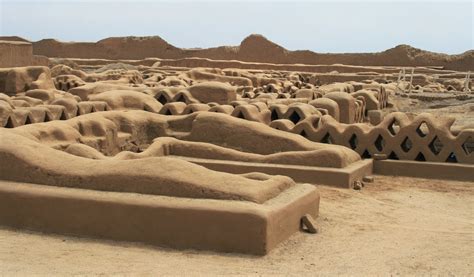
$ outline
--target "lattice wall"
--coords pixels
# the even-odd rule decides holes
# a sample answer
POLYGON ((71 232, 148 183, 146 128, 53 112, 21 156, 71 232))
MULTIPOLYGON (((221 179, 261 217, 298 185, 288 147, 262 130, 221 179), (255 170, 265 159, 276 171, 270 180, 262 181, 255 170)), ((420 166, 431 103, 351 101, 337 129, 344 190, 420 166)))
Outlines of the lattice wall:
POLYGON ((375 154, 385 154, 391 159, 443 162, 454 162, 474 164, 474 129, 464 129, 456 135, 449 130, 455 120, 449 119, 436 118, 429 114, 422 114, 411 120, 403 113, 393 113, 386 116, 378 126, 371 126, 364 124, 343 124, 336 121, 331 116, 311 116, 295 125, 290 120, 275 120, 270 125, 274 128, 302 135, 312 141, 342 145, 352 148, 363 157, 370 157, 375 154))
MULTIPOLYGON (((293 105, 273 105, 269 107, 263 102, 258 102, 249 104, 244 102, 231 105, 205 104, 199 103, 187 104, 183 102, 172 102, 164 105, 160 113, 167 115, 179 115, 202 111, 225 113, 235 117, 253 121, 257 121, 278 129, 302 135, 310 140, 317 142, 337 144, 352 148, 363 157, 370 157, 376 154, 385 154, 391 159, 411 160, 443 162, 454 162, 474 164, 474 129, 466 129, 455 135, 450 130, 454 120, 436 118, 429 114, 422 114, 411 120, 403 113, 394 113, 387 115, 383 121, 375 127, 363 123, 345 124, 337 121, 329 115, 324 115, 316 108, 308 104, 301 103, 293 105)), ((5 109, 0 108, 0 126, 9 127, 15 127, 27 124, 52 120, 67 119, 75 116, 97 111, 110 110, 105 102, 97 101, 84 101, 67 108, 60 105, 41 105, 27 108, 5 109)))

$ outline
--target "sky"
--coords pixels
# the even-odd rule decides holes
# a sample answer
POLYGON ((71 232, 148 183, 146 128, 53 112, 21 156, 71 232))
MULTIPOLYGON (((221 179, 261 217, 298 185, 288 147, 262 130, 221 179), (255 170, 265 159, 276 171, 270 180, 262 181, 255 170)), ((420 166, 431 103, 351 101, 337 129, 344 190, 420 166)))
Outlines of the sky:
POLYGON ((128 0, 115 1, 109 0, 0 0, 0 36, 15 35, 34 41, 46 38, 54 38, 61 41, 94 41, 113 36, 145 36, 158 35, 174 46, 186 48, 198 47, 203 48, 227 45, 239 45, 244 38, 252 33, 261 34, 276 43, 290 50, 310 50, 318 52, 342 53, 347 52, 375 52, 382 51, 400 44, 407 44, 430 51, 457 54, 474 48, 473 19, 474 9, 472 0, 465 1, 404 1, 400 0, 360 1, 351 0, 339 1, 252 1, 248 0, 232 1, 192 1, 178 0, 174 1, 128 0))

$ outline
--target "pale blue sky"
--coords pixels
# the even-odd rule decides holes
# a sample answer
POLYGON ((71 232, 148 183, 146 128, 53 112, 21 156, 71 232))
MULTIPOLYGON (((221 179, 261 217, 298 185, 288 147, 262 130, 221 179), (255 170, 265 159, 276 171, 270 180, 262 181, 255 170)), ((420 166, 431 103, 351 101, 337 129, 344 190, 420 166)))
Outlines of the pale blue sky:
POLYGON ((64 41, 96 41, 106 37, 134 35, 138 36, 159 35, 173 45, 180 47, 211 47, 223 45, 238 45, 243 38, 252 33, 259 33, 290 50, 307 49, 319 52, 366 52, 381 51, 400 44, 409 44, 416 47, 432 51, 450 53, 460 53, 474 48, 473 29, 473 1, 397 1, 305 1, 301 2, 289 1, 188 1, 180 0, 176 1, 126 0, 119 1, 103 0, 72 0, 68 1, 50 0, 0 0, 0 35, 18 35, 34 41, 44 38, 54 38, 64 41))

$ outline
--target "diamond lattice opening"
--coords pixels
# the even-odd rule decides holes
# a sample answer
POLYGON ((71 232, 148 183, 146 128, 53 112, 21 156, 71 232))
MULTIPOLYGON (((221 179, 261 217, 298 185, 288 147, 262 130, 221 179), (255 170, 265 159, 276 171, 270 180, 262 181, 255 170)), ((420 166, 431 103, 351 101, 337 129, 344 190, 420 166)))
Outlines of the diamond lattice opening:
POLYGON ((396 136, 394 135, 398 134, 399 130, 400 130, 400 126, 398 121, 394 119, 389 125, 388 128, 388 130, 392 136, 396 136))
POLYGON ((450 154, 446 160, 446 162, 457 163, 458 161, 456 155, 454 153, 450 153, 450 154))
POLYGON ((385 141, 381 135, 379 135, 375 141, 375 146, 379 152, 381 152, 385 146, 385 141))
POLYGON ((427 124, 425 123, 427 122, 422 122, 418 127, 416 130, 416 131, 420 137, 426 137, 429 133, 429 128, 427 124))
POLYGON ((467 156, 474 152, 474 138, 470 136, 466 139, 466 140, 462 145, 462 147, 467 156))
POLYGON ((8 128, 14 128, 14 125, 12 117, 8 117, 6 125, 3 127, 8 128))
POLYGON ((388 159, 396 160, 400 160, 399 159, 398 155, 394 152, 392 151, 388 157, 388 159))
POLYGON ((329 133, 325 133, 327 134, 322 138, 321 142, 324 143, 332 144, 333 142, 331 135, 329 133))
POLYGON ((289 120, 293 122, 295 124, 297 124, 300 120, 301 118, 297 112, 296 111, 294 112, 289 116, 289 120))
POLYGON ((426 161, 426 159, 424 155, 422 155, 424 154, 420 152, 420 154, 419 152, 415 159, 417 161, 426 161))
POLYGON ((365 159, 371 158, 371 156, 369 152, 367 151, 369 150, 365 150, 361 156, 364 160, 365 159))
POLYGON ((349 140, 350 147, 353 149, 356 149, 357 148, 358 140, 357 136, 354 133, 349 140))
POLYGON ((429 146, 429 148, 433 154, 438 155, 442 150, 442 149, 444 146, 437 136, 435 136, 435 137, 430 143, 428 146, 429 146))
POLYGON ((163 104, 163 105, 167 103, 168 101, 164 95, 160 95, 157 100, 162 104, 163 104))
POLYGON ((177 102, 182 102, 186 103, 186 100, 184 96, 183 95, 182 93, 180 96, 179 94, 179 97, 174 101, 177 102))
POLYGON ((271 121, 277 120, 279 119, 277 111, 274 109, 273 111, 272 109, 271 116, 271 121))
POLYGON ((52 118, 48 115, 50 114, 46 113, 45 114, 43 121, 43 122, 47 122, 52 121, 52 118))
POLYGON ((62 111, 60 118, 60 120, 67 120, 67 116, 65 111, 62 111))
POLYGON ((412 147, 412 143, 410 139, 407 136, 403 141, 400 146, 401 146, 401 147, 404 152, 408 152, 410 151, 412 147))

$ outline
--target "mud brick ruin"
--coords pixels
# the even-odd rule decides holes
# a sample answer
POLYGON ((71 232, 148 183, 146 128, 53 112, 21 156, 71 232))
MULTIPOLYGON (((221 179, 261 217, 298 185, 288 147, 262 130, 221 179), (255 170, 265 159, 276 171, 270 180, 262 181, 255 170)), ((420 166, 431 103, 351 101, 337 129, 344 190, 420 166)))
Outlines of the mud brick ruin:
MULTIPOLYGON (((316 184, 358 190, 376 174, 474 181, 474 123, 462 116, 452 117, 442 108, 474 102, 470 74, 474 69, 474 54, 472 50, 460 55, 437 54, 403 45, 378 53, 352 54, 322 54, 309 51, 289 51, 259 35, 250 35, 239 46, 204 49, 180 49, 157 37, 108 38, 95 43, 65 43, 53 40, 30 42, 17 37, 0 37, 0 225, 53 233, 138 242, 181 249, 188 248, 263 255, 297 231, 317 231, 312 219, 318 218, 320 198, 316 184)), ((472 121, 473 105, 464 112, 472 121)))

